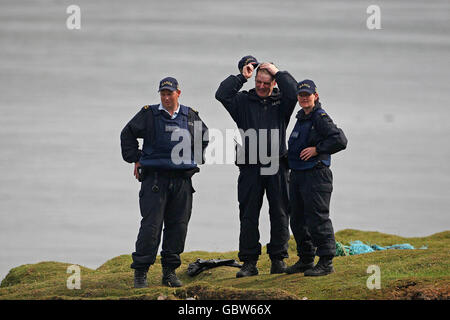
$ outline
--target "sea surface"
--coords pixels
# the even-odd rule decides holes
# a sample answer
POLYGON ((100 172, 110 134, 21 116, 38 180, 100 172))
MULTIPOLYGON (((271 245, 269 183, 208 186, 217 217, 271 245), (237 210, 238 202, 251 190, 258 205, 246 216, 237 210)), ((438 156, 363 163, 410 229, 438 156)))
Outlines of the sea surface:
MULTIPOLYGON (((231 74, 238 74, 237 63, 242 56, 251 54, 261 61, 272 61, 282 70, 288 70, 298 81, 308 78, 316 82, 323 107, 348 137, 348 149, 333 156, 334 189, 331 206, 331 217, 336 231, 348 228, 377 231, 409 237, 424 236, 450 229, 450 142, 450 2, 446 0, 430 1, 377 1, 381 15, 381 29, 370 30, 365 22, 372 15, 366 12, 372 1, 238 1, 86 1, 30 1, 2 0, 0 4, 0 280, 15 266, 44 261, 61 261, 96 268, 112 257, 133 252, 140 221, 138 198, 139 185, 133 176, 133 166, 121 160, 119 132, 142 106, 159 102, 158 83, 165 76, 177 77, 182 91, 180 102, 195 108, 208 126, 223 131, 236 128, 230 116, 213 95, 221 81, 231 74), (81 30, 68 30, 66 9, 73 3, 81 8, 81 30)), ((238 170, 233 164, 205 165, 193 179, 196 190, 185 250, 234 251, 238 249, 239 217, 236 189, 238 170)), ((260 220, 261 241, 264 246, 269 240, 268 207, 265 199, 260 220)), ((249 90, 255 85, 252 78, 242 89, 249 90)), ((292 130, 295 120, 293 115, 288 132, 292 130)))

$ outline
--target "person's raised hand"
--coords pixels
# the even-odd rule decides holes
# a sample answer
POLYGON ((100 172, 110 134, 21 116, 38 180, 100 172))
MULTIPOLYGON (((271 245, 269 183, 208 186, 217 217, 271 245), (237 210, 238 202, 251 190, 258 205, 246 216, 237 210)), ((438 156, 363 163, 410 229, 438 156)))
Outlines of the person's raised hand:
POLYGON ((242 70, 242 75, 247 79, 251 78, 252 75, 254 70, 253 64, 250 63, 250 64, 245 65, 242 70))

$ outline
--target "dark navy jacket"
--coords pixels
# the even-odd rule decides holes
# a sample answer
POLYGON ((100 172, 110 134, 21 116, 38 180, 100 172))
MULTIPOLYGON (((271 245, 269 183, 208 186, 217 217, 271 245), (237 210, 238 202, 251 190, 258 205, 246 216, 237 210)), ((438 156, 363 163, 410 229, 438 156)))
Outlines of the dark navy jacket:
POLYGON ((331 155, 346 148, 347 144, 347 139, 342 130, 337 127, 329 116, 321 107, 320 102, 317 102, 310 113, 307 116, 302 109, 296 115, 297 121, 288 141, 288 157, 289 167, 294 170, 305 170, 313 168, 319 160, 328 167, 331 163, 331 155), (303 149, 315 146, 318 156, 313 157, 306 161, 300 160, 300 154, 303 149))
MULTIPOLYGON (((287 156, 286 139, 286 129, 297 101, 296 90, 297 82, 287 71, 280 71, 274 76, 279 88, 274 88, 272 95, 266 98, 260 98, 256 93, 255 89, 239 92, 243 85, 248 80, 241 74, 236 76, 231 75, 221 83, 215 95, 216 99, 222 103, 233 119, 239 128, 245 131, 249 129, 255 129, 257 134, 257 153, 258 155, 257 164, 260 164, 259 153, 259 142, 258 129, 271 129, 279 129, 279 157, 287 156)), ((244 141, 245 145, 245 164, 249 164, 249 145, 248 141, 244 141)), ((267 155, 271 156, 272 153, 270 149, 271 144, 270 133, 268 130, 267 135, 267 155)))
MULTIPOLYGON (((121 140, 122 158, 129 163, 138 162, 144 167, 148 167, 153 169, 170 170, 186 170, 195 168, 198 164, 194 160, 194 121, 198 121, 202 121, 195 110, 181 104, 178 115, 173 119, 163 110, 158 110, 159 105, 152 105, 150 106, 145 106, 131 119, 123 129, 120 136, 121 140), (186 129, 189 133, 191 141, 191 155, 190 159, 186 159, 180 164, 173 163, 171 156, 173 147, 179 143, 183 138, 181 137, 179 141, 171 141, 172 131, 177 128, 186 129), (144 138, 142 151, 138 149, 138 138, 144 138)), ((208 144, 208 139, 202 142, 200 162, 203 162, 203 152, 208 144)), ((205 124, 201 122, 201 132, 196 133, 202 138, 207 130, 207 128, 205 124)), ((207 132, 205 136, 207 139, 207 132)))

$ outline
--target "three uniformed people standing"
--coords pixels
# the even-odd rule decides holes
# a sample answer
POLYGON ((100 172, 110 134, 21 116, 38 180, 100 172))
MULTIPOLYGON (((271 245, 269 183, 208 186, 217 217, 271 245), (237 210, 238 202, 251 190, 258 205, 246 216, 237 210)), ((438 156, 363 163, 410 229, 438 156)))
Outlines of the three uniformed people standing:
MULTIPOLYGON (((216 93, 216 99, 222 103, 237 125, 244 132, 248 129, 278 131, 277 149, 272 151, 269 132, 267 142, 268 156, 277 157, 278 166, 273 174, 262 174, 262 170, 267 164, 258 155, 255 162, 250 161, 252 148, 243 136, 245 157, 241 162, 237 162, 240 172, 238 180, 238 197, 240 217, 239 258, 244 263, 236 278, 258 275, 257 263, 261 250, 258 225, 264 193, 267 195, 271 228, 267 251, 272 263, 270 273, 293 273, 304 272, 306 276, 321 276, 333 272, 332 260, 335 254, 335 243, 333 227, 328 214, 332 187, 332 175, 329 168, 332 154, 346 148, 347 138, 322 108, 315 84, 310 79, 298 83, 287 71, 280 71, 271 63, 259 63, 253 56, 245 56, 238 64, 240 74, 230 76, 221 83, 216 93), (288 258, 289 217, 291 229, 297 244, 298 262, 288 268, 282 259, 288 258), (286 130, 297 101, 302 109, 296 115, 297 121, 286 148, 286 130), (255 88, 248 91, 239 91, 255 72, 255 88), (318 264, 313 265, 316 254, 319 258, 318 264), (289 182, 287 173, 291 170, 289 182)), ((161 80, 159 87, 161 103, 143 107, 124 128, 121 133, 122 156, 125 161, 135 164, 134 174, 141 183, 139 198, 142 219, 131 266, 135 270, 134 287, 141 288, 148 286, 146 278, 148 269, 155 261, 164 224, 161 258, 163 272, 162 283, 168 286, 182 286, 175 272, 181 263, 179 255, 183 252, 188 224, 192 209, 192 175, 199 171, 198 165, 204 162, 203 153, 208 144, 207 127, 192 108, 179 104, 178 99, 181 93, 175 78, 168 77, 161 80), (179 135, 191 148, 177 153, 184 161, 174 161, 173 150, 180 141, 173 141, 174 130, 187 133, 179 135), (200 153, 193 142, 196 134, 203 138, 200 153), (143 148, 139 150, 138 138, 143 138, 143 148)), ((261 146, 260 136, 256 135, 257 150, 261 146)))

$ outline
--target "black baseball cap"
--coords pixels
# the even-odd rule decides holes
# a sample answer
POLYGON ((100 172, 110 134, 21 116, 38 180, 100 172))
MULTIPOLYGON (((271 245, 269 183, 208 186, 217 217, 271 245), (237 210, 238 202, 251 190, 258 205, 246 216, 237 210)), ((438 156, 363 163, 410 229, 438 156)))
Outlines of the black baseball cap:
POLYGON ((238 65, 238 69, 241 71, 244 66, 250 63, 254 65, 254 69, 255 68, 259 65, 259 63, 256 58, 250 55, 246 55, 248 56, 244 56, 239 62, 238 65))
POLYGON ((162 90, 166 90, 175 91, 179 89, 178 82, 175 78, 171 77, 166 77, 160 81, 158 93, 159 92, 162 90))
POLYGON ((295 93, 299 94, 301 92, 306 92, 310 94, 318 93, 317 92, 317 88, 315 84, 312 80, 306 79, 298 83, 297 88, 297 92, 295 93))

